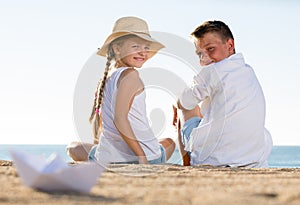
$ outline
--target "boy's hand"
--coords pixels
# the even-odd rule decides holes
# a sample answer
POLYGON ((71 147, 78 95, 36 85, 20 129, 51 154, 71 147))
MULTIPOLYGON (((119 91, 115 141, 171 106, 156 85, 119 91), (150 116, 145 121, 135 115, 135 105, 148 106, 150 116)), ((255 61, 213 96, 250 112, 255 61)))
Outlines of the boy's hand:
POLYGON ((177 128, 177 127, 176 124, 177 126, 178 117, 177 110, 177 106, 176 108, 173 104, 173 121, 172 125, 176 127, 177 128))

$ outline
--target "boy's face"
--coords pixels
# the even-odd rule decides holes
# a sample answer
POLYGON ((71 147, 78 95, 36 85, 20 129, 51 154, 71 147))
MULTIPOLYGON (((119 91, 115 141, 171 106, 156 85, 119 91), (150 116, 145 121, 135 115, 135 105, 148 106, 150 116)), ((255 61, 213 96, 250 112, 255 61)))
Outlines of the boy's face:
POLYGON ((209 58, 209 57, 206 53, 202 52, 202 50, 198 47, 197 46, 198 45, 195 45, 196 47, 196 55, 198 55, 200 61, 200 65, 202 66, 206 66, 214 62, 213 61, 213 60, 209 58))
MULTIPOLYGON (((203 37, 199 38, 195 38, 196 52, 199 56, 203 57, 207 56, 210 60, 212 62, 218 62, 228 57, 233 54, 234 54, 234 43, 233 39, 228 39, 227 41, 223 41, 219 34, 212 32, 208 33, 205 33, 203 37)), ((201 63, 201 59, 200 57, 200 61, 201 63)))

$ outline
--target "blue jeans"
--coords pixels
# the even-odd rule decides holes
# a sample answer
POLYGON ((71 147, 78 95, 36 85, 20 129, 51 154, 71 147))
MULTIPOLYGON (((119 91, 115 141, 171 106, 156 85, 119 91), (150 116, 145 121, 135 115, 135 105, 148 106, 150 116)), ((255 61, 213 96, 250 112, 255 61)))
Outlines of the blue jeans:
MULTIPOLYGON (((190 139, 190 135, 193 129, 197 127, 198 127, 199 123, 201 122, 201 118, 197 117, 193 117, 191 118, 184 123, 181 129, 181 136, 182 142, 185 146, 187 144, 190 139)), ((190 155, 190 152, 187 153, 190 155)))

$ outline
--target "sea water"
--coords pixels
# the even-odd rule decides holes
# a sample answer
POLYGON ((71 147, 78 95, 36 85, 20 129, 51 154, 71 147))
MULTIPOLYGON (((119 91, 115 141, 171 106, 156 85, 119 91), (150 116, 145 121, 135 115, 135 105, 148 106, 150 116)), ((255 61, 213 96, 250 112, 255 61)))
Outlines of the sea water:
MULTIPOLYGON (((66 145, 16 145, 10 144, 12 145, 0 145, 0 160, 12 160, 12 159, 8 151, 13 149, 20 150, 36 155, 41 155, 47 159, 52 153, 56 153, 60 155, 66 162, 72 162, 71 158, 67 155, 66 150, 66 145)), ((300 168, 300 146, 274 146, 268 160, 270 167, 277 168, 300 168)), ((168 162, 176 164, 181 164, 181 160, 178 148, 171 157, 168 162)))

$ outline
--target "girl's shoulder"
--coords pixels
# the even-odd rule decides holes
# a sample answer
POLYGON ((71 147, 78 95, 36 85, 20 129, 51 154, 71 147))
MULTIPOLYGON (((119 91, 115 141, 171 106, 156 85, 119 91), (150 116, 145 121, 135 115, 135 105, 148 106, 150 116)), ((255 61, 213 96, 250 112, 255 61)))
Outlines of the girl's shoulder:
POLYGON ((132 79, 140 78, 139 77, 139 72, 134 68, 131 67, 129 68, 124 69, 120 75, 119 79, 122 79, 126 77, 132 79))
POLYGON ((139 77, 139 72, 134 68, 128 68, 124 69, 120 75, 118 80, 118 84, 120 84, 121 81, 126 84, 140 84, 141 82, 140 75, 139 77))
POLYGON ((131 67, 127 67, 129 68, 125 68, 122 72, 123 75, 126 75, 133 72, 136 74, 138 74, 138 72, 135 68, 131 67))

